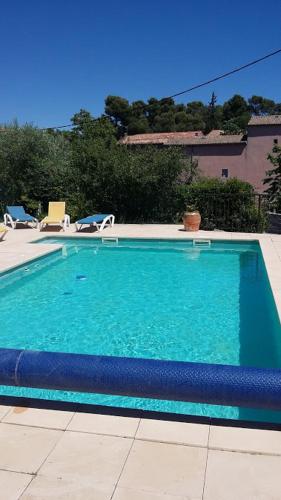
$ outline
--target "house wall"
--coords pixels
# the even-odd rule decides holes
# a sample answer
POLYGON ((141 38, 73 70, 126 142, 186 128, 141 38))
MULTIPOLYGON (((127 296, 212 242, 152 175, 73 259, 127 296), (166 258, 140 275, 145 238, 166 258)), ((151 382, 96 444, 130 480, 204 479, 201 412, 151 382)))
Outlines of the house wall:
POLYGON ((199 168, 203 176, 222 178, 222 169, 228 169, 228 177, 237 177, 241 179, 244 177, 245 166, 245 154, 246 146, 245 142, 240 144, 219 144, 190 146, 186 148, 186 154, 198 160, 199 168))
POLYGON ((193 146, 186 146, 185 151, 187 155, 197 159, 201 173, 206 176, 222 178, 222 169, 228 169, 228 178, 235 177, 253 184, 254 189, 258 192, 264 191, 263 180, 266 175, 266 171, 272 167, 266 157, 272 150, 274 138, 278 140, 279 145, 281 145, 281 125, 265 125, 263 126, 249 126, 247 143, 229 144, 215 144, 209 145, 205 144, 193 146))
POLYGON ((264 126, 248 126, 248 142, 246 152, 246 167, 248 174, 252 180, 251 182, 258 192, 264 190, 263 180, 266 176, 266 171, 273 167, 267 158, 268 154, 272 151, 273 143, 274 138, 278 140, 279 145, 281 145, 281 125, 277 125, 271 126, 268 125, 264 126))

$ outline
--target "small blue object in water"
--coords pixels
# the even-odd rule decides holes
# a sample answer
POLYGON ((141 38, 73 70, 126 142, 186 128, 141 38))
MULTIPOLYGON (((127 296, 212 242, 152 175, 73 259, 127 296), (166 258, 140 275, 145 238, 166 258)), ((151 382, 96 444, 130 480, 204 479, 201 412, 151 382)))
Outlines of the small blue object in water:
POLYGON ((67 296, 68 295, 72 295, 72 292, 70 291, 67 291, 63 292, 63 295, 67 296))
POLYGON ((76 278, 77 280, 82 281, 87 279, 88 278, 84 275, 77 275, 76 278))

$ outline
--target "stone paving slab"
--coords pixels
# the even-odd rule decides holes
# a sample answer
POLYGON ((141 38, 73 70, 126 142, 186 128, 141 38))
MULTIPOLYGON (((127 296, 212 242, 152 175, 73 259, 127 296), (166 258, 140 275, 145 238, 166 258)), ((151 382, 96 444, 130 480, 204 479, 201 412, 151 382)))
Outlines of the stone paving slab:
MULTIPOLYGON (((77 419, 79 431, 67 430, 60 431, 37 427, 38 422, 27 426, 25 421, 19 423, 21 417, 25 419, 24 413, 17 413, 18 424, 0 423, 0 471, 26 473, 20 475, 18 483, 4 475, 2 480, 5 485, 7 498, 44 499, 55 498, 111 500, 176 499, 230 500, 235 499, 280 499, 279 492, 281 463, 280 448, 280 432, 265 430, 160 421, 140 420, 139 430, 133 438, 96 434, 90 420, 90 434, 88 430, 89 423, 83 428, 81 420, 77 419), (196 446, 188 444, 192 427, 194 431, 196 446), (24 492, 23 496, 12 493, 17 484, 24 492), (255 491, 255 473, 259 475, 255 491), (177 440, 179 444, 171 444, 171 440, 177 440), (206 443, 206 433, 211 434, 206 443), (160 431, 155 429, 158 421, 160 431), (244 480, 240 485, 239 476, 244 480), (20 476, 27 476, 26 480, 20 476)), ((114 418, 109 424, 108 415, 100 415, 97 432, 120 432, 120 425, 115 426, 114 418)), ((40 409, 41 425, 49 426, 49 410, 40 409)), ((72 420, 81 415, 70 413, 72 420)), ((121 429, 124 429, 126 417, 115 417, 124 419, 121 429)), ((132 425, 129 418, 128 428, 132 425)))
POLYGON ((233 450, 243 452, 261 454, 281 455, 281 432, 274 430, 264 430, 244 428, 234 427, 211 426, 209 440, 209 448, 214 448, 224 450, 233 450))
POLYGON ((25 490, 32 480, 34 476, 27 474, 12 472, 8 471, 0 470, 0 500, 15 500, 21 497, 25 490))
POLYGON ((168 421, 142 419, 136 434, 136 439, 162 442, 178 444, 184 444, 192 446, 197 446, 206 447, 208 443, 209 431, 209 425, 191 423, 168 421))
POLYGON ((11 407, 3 405, 0 405, 0 421, 4 418, 6 414, 10 411, 11 407))
POLYGON ((75 412, 59 411, 46 409, 42 410, 42 409, 22 407, 14 407, 6 414, 2 420, 2 422, 6 423, 24 425, 28 426, 48 428, 55 429, 66 429, 72 418, 75 412))
POLYGON ((139 490, 149 493, 160 494, 164 495, 185 496, 189 498, 202 498, 204 483, 204 479, 207 457, 207 450, 204 448, 199 448, 160 443, 156 443, 140 441, 134 441, 133 446, 119 482, 120 487, 139 490))
MULTIPOLYGON (((111 500, 189 500, 192 498, 187 496, 169 495, 164 495, 157 493, 153 493, 146 491, 139 490, 126 488, 117 487, 111 500)), ((191 499, 195 500, 195 498, 191 499)))
POLYGON ((116 416, 85 413, 76 413, 72 419, 68 427, 68 430, 100 434, 117 436, 122 437, 134 437, 137 431, 140 419, 134 418, 116 416))
POLYGON ((89 478, 81 480, 76 480, 72 481, 71 479, 51 477, 37 476, 33 480, 20 498, 22 500, 111 500, 114 489, 114 485, 97 483, 89 478))
POLYGON ((61 431, 51 430, 47 429, 23 426, 0 423, 0 470, 7 470, 31 474, 36 473, 48 454, 50 453, 62 435, 61 431))
POLYGON ((57 445, 49 455, 39 472, 39 476, 61 479, 64 481, 91 486, 95 489, 102 489, 107 486, 112 492, 119 478, 132 445, 132 439, 81 433, 66 431, 57 445))
POLYGON ((255 455, 230 452, 215 451, 211 450, 208 455, 208 460, 204 493, 203 500, 280 500, 280 483, 281 457, 273 456, 255 455))

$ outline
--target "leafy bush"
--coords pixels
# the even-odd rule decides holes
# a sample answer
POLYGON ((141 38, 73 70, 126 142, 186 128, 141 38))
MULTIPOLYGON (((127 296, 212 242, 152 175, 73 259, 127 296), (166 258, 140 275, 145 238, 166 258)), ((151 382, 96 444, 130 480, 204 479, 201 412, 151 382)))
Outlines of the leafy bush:
POLYGON ((270 204, 270 209, 279 213, 281 212, 281 147, 274 144, 272 149, 272 153, 268 154, 268 158, 273 168, 266 172, 267 177, 263 181, 264 185, 267 185, 266 193, 267 193, 270 204))
POLYGON ((6 204, 23 204, 30 212, 34 213, 38 210, 39 202, 44 205, 42 206, 46 209, 48 201, 65 198, 68 184, 67 179, 70 156, 70 148, 69 144, 62 136, 41 131, 29 125, 23 127, 13 124, 2 129, 0 136, 0 195, 2 212, 6 204))
POLYGON ((177 210, 177 196, 178 186, 182 178, 187 183, 196 177, 197 164, 193 162, 183 161, 180 149, 174 148, 161 148, 154 146, 146 146, 134 149, 119 144, 115 136, 116 130, 108 120, 103 119, 89 123, 85 126, 81 125, 77 114, 74 121, 79 124, 73 133, 72 142, 72 170, 74 190, 69 197, 71 215, 77 217, 98 211, 110 213, 114 213, 119 222, 134 223, 172 222, 177 210))
POLYGON ((82 110, 73 117, 74 129, 66 133, 52 133, 41 131, 29 125, 20 128, 17 124, 6 127, 0 135, 0 201, 2 213, 6 204, 23 204, 27 210, 35 215, 40 205, 44 213, 50 200, 65 200, 72 220, 97 212, 114 213, 118 222, 133 223, 178 223, 187 205, 195 205, 202 215, 202 229, 219 229, 237 231, 263 231, 266 225, 263 211, 258 209, 256 197, 250 184, 234 179, 223 181, 216 179, 199 179, 198 162, 184 159, 180 148, 171 147, 144 146, 133 148, 119 144, 114 125, 104 117, 94 121, 87 111, 82 110))
POLYGON ((218 179, 206 178, 188 186, 181 186, 179 189, 180 195, 179 200, 180 202, 179 213, 183 211, 186 205, 195 205, 200 212, 202 218, 201 229, 212 230, 217 229, 229 231, 262 232, 266 229, 266 221, 265 212, 262 206, 259 207, 259 200, 252 187, 249 183, 235 179, 231 179, 224 181, 218 179))

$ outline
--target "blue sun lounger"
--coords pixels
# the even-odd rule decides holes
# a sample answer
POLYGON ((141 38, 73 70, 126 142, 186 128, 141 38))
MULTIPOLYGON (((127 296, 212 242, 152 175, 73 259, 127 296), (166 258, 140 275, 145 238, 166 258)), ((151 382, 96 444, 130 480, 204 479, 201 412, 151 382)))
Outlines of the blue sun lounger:
POLYGON ((10 224, 13 229, 15 229, 18 222, 28 224, 29 222, 33 223, 34 227, 37 227, 38 223, 38 220, 32 216, 26 213, 23 207, 24 206, 7 206, 6 208, 6 212, 4 215, 4 223, 7 227, 10 224))
POLYGON ((112 227, 114 224, 115 220, 115 216, 111 214, 97 214, 78 220, 75 224, 76 228, 76 232, 77 231, 81 230, 82 226, 85 225, 89 225, 97 228, 98 231, 102 231, 108 225, 112 227))

